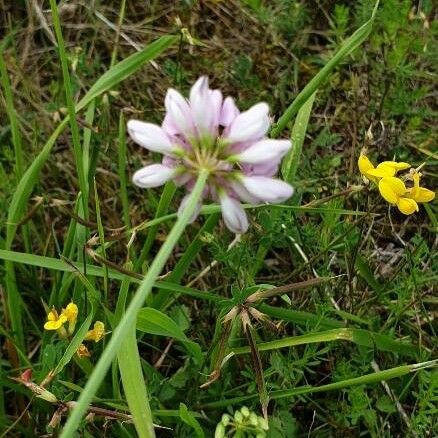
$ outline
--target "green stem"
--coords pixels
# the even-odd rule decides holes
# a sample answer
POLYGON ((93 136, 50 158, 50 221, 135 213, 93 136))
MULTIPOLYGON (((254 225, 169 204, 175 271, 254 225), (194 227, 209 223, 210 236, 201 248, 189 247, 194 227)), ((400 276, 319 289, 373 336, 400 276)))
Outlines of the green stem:
MULTIPOLYGON (((119 324, 115 330, 105 350, 104 350, 78 400, 77 404, 73 410, 62 431, 60 438, 68 438, 73 437, 87 408, 102 382, 107 371, 115 357, 122 343, 136 319, 138 312, 143 305, 146 299, 150 293, 155 281, 160 274, 195 210, 208 177, 208 172, 204 170, 200 172, 186 207, 169 234, 165 242, 159 251, 142 282, 136 292, 126 312, 121 319, 119 324)), ((152 427, 150 437, 154 436, 152 427)), ((148 418, 151 425, 152 423, 152 418, 148 418)))

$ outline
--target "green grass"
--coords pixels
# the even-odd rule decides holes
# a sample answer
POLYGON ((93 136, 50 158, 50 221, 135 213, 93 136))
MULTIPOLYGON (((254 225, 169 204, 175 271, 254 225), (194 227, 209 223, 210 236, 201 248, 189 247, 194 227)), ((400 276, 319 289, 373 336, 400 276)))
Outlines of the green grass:
MULTIPOLYGON (((51 433, 57 436, 171 437, 212 437, 224 413, 232 418, 225 435, 256 437, 255 427, 240 435, 233 428, 244 405, 259 416, 268 397, 269 438, 312 436, 430 437, 438 433, 436 349, 436 200, 408 218, 391 209, 374 190, 364 190, 356 163, 362 147, 375 162, 395 159, 423 167, 423 186, 436 188, 437 165, 434 93, 437 26, 432 1, 382 0, 377 9, 374 0, 352 2, 281 0, 270 1, 180 2, 170 7, 161 2, 98 2, 93 6, 52 1, 0 6, 0 23, 4 38, 0 44, 0 300, 2 356, 0 362, 0 436, 29 437, 51 433), (166 89, 173 86, 185 93, 200 74, 208 74, 213 86, 234 97, 242 110, 261 100, 269 103, 274 120, 271 137, 292 138, 295 147, 283 161, 280 175, 295 186, 294 197, 280 206, 245 206, 251 222, 249 231, 238 240, 224 227, 218 205, 204 206, 197 221, 186 226, 190 211, 179 218, 175 214, 184 191, 169 183, 162 189, 140 190, 131 183, 131 174, 145 162, 160 159, 130 142, 125 123, 131 118, 160 123, 166 89), (75 333, 67 340, 43 329, 48 308, 63 308, 73 299, 80 309, 75 333), (104 321, 107 333, 102 342, 85 342, 92 356, 82 359, 75 353, 96 320, 104 321), (34 384, 44 384, 59 402, 50 403, 32 395, 32 390, 14 379, 30 368, 34 384), (265 320, 252 313, 250 330, 241 313, 249 307, 265 315, 265 320), (246 300, 260 289, 270 291, 254 303, 246 300), (69 406, 56 423, 54 415, 62 406, 69 406), (83 420, 88 412, 94 412, 94 421, 83 420), (307 279, 322 278, 305 288, 307 279), (234 311, 232 322, 223 318, 234 311)), ((195 191, 202 191, 202 177, 195 191)))

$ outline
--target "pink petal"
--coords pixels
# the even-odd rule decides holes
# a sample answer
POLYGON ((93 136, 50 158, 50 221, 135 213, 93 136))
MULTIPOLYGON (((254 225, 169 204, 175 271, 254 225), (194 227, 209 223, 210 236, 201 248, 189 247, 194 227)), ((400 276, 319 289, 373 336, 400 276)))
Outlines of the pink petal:
POLYGON ((279 166, 279 162, 268 162, 265 163, 250 165, 247 164, 242 166, 243 173, 248 176, 259 176, 272 177, 277 174, 279 166))
POLYGON ((276 140, 266 139, 255 143, 236 156, 236 158, 240 163, 259 164, 270 162, 277 164, 290 148, 292 143, 288 140, 276 140))
POLYGON ((187 100, 177 91, 173 89, 168 89, 165 99, 165 106, 167 111, 168 119, 167 124, 173 125, 178 129, 178 133, 188 136, 193 135, 195 131, 191 111, 187 100))
POLYGON ((284 201, 293 195, 293 188, 287 183, 280 180, 262 176, 242 176, 240 180, 249 193, 262 201, 272 203, 276 203, 284 201))
POLYGON ((169 136, 173 136, 179 133, 178 127, 173 123, 171 115, 167 112, 162 123, 162 128, 169 136))
POLYGON ((140 169, 134 173, 133 178, 133 182, 138 186, 144 188, 150 188, 157 187, 162 185, 174 177, 176 172, 175 169, 167 167, 163 165, 159 164, 153 164, 140 169))
POLYGON ((270 125, 270 120, 268 115, 269 111, 269 106, 263 102, 253 106, 248 110, 238 115, 232 123, 226 136, 227 140, 231 142, 242 142, 259 140, 264 137, 268 130, 270 125))
POLYGON ((172 155, 172 150, 174 149, 168 136, 162 128, 154 124, 131 119, 127 124, 128 132, 132 139, 141 146, 155 152, 157 152, 168 155, 172 155))
POLYGON ((239 201, 238 203, 236 199, 229 197, 226 193, 220 194, 220 199, 222 214, 225 224, 231 231, 237 234, 241 234, 246 232, 248 228, 248 221, 247 216, 239 201))
MULTIPOLYGON (((191 194, 190 193, 186 195, 185 195, 182 200, 177 212, 178 216, 180 216, 186 207, 186 206, 191 194)), ((202 206, 201 202, 197 202, 196 208, 191 217, 188 223, 191 223, 195 221, 198 216, 202 206)))
POLYGON ((233 98, 229 97, 227 97, 224 101, 220 112, 219 123, 221 125, 225 127, 229 127, 234 120, 237 116, 238 116, 240 112, 234 102, 233 98))

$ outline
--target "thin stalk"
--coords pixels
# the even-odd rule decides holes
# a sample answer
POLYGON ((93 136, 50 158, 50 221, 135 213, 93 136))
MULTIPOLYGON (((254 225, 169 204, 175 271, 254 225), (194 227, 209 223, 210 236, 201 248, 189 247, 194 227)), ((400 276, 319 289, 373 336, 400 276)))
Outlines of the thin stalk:
POLYGON ((56 0, 50 0, 53 23, 57 40, 65 90, 66 101, 72 137, 76 166, 78 174, 80 189, 82 193, 82 201, 85 217, 87 217, 88 207, 87 203, 88 195, 88 185, 84 170, 82 150, 80 142, 79 128, 76 118, 76 113, 72 87, 68 66, 66 50, 61 28, 56 0))
MULTIPOLYGON (((121 320, 107 346, 103 352, 79 398, 77 404, 73 410, 62 431, 60 437, 65 438, 73 437, 88 406, 103 380, 107 371, 115 357, 121 345, 136 319, 138 312, 151 292, 154 283, 164 267, 173 250, 190 220, 196 208, 197 203, 201 196, 208 177, 208 172, 204 169, 200 173, 191 194, 186 207, 169 234, 166 240, 151 265, 145 277, 141 283, 121 320)), ((149 414, 150 431, 149 436, 154 437, 151 414, 149 414)))

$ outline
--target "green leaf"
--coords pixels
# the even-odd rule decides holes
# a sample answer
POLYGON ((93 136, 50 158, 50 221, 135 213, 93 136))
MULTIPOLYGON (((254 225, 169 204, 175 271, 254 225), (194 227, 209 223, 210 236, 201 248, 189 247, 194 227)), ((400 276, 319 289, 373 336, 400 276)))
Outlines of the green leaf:
POLYGON ((179 415, 182 421, 194 429, 195 436, 198 438, 203 438, 206 436, 205 435, 199 423, 192 413, 188 410, 187 406, 183 403, 180 403, 179 415))
POLYGON ((152 416, 150 409, 147 388, 145 383, 137 344, 135 327, 133 325, 131 329, 127 334, 123 342, 117 355, 124 390, 130 411, 133 417, 135 427, 140 438, 150 438, 155 437, 152 416))
POLYGON ((202 353, 201 349, 197 343, 190 341, 184 333, 172 319, 163 313, 155 309, 147 307, 140 309, 137 319, 137 330, 147 333, 161 336, 170 337, 182 342, 190 354, 192 354, 198 361, 202 361, 202 353))
POLYGON ((299 110, 291 134, 292 147, 288 153, 284 158, 282 162, 281 172, 282 172, 283 179, 291 184, 294 182, 296 173, 301 159, 302 149, 313 104, 316 94, 316 90, 299 110))

